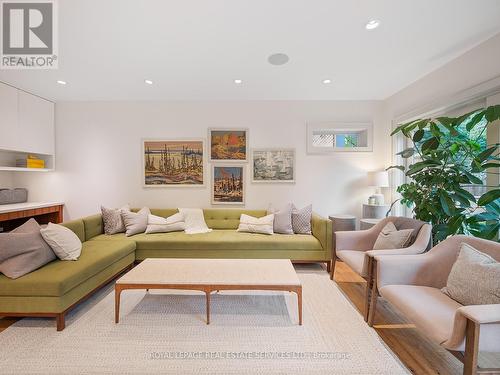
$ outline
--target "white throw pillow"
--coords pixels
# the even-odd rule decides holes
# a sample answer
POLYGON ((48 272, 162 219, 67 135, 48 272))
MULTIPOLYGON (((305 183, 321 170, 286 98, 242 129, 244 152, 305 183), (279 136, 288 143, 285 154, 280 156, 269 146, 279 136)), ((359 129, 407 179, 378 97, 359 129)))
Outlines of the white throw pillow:
POLYGON ((272 214, 259 218, 253 217, 245 214, 241 214, 240 219, 240 223, 237 230, 239 232, 259 233, 264 234, 269 234, 269 235, 273 234, 273 230, 274 214, 272 214))
POLYGON ((184 216, 186 228, 185 231, 188 234, 208 233, 213 230, 209 229, 205 221, 202 209, 194 208, 179 208, 179 212, 184 216))
POLYGON ((411 236, 413 232, 413 229, 406 229, 398 231, 393 222, 388 222, 381 231, 373 247, 373 250, 377 250, 394 249, 404 248, 409 242, 411 236))
POLYGON ((150 214, 148 217, 148 224, 145 232, 146 234, 155 233, 162 233, 178 231, 183 231, 186 229, 186 225, 183 214, 179 212, 167 218, 162 217, 150 214))
POLYGON ((64 260, 77 260, 81 254, 82 244, 77 235, 69 229, 61 225, 50 223, 44 228, 40 229, 40 232, 43 238, 52 249, 59 259, 64 260))

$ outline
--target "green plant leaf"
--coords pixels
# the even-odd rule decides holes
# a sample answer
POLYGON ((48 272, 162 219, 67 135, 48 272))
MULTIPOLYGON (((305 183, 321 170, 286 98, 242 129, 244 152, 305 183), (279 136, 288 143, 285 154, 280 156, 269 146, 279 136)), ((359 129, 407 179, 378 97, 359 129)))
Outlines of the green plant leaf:
POLYGON ((403 157, 404 158, 408 158, 414 155, 415 151, 413 148, 408 148, 402 151, 397 153, 397 155, 399 155, 403 157))
POLYGON ((469 183, 473 184, 482 185, 483 183, 483 181, 481 179, 474 175, 466 171, 462 171, 463 173, 467 178, 469 182, 469 183))
POLYGON ((391 169, 398 169, 404 172, 405 168, 404 166, 400 165, 396 165, 392 166, 388 166, 390 167, 386 168, 386 172, 387 171, 391 169))
POLYGON ((481 229, 476 235, 476 236, 484 239, 493 240, 497 236, 498 232, 500 229, 500 224, 496 223, 498 224, 484 225, 481 229))
POLYGON ((486 109, 485 114, 486 118, 488 122, 493 122, 499 119, 500 119, 500 105, 494 105, 496 106, 491 106, 486 109))
POLYGON ((500 218, 500 203, 494 202, 488 203, 490 204, 485 205, 486 210, 489 212, 493 212, 497 214, 500 218))
POLYGON ((454 214, 455 210, 455 206, 453 200, 446 194, 442 192, 440 192, 439 197, 440 203, 443 210, 447 216, 451 216, 454 214))
POLYGON ((481 122, 484 117, 484 111, 480 111, 480 112, 474 115, 467 123, 466 127, 467 131, 471 131, 479 122, 481 122))
POLYGON ((455 194, 459 195, 468 200, 474 202, 476 202, 476 199, 473 194, 472 194, 468 191, 459 187, 457 187, 455 191, 455 194))
POLYGON ((454 200, 459 202, 465 207, 470 207, 470 203, 469 199, 468 199, 461 195, 457 194, 450 194, 450 197, 454 200))
POLYGON ((414 142, 418 142, 421 141, 425 133, 426 132, 422 129, 420 129, 416 131, 413 136, 413 140, 414 142))
POLYGON ((495 189, 487 192, 480 197, 478 201, 478 205, 480 206, 484 206, 490 203, 491 202, 495 201, 500 198, 500 189, 495 189))
POLYGON ((500 168, 500 163, 497 163, 491 162, 489 163, 485 163, 481 165, 481 166, 483 170, 491 168, 500 168))
POLYGON ((497 213, 492 212, 484 211, 486 212, 482 212, 473 216, 472 217, 476 219, 478 221, 491 221, 498 220, 499 217, 497 213))
POLYGON ((435 137, 431 137, 422 144, 422 151, 425 152, 429 150, 434 150, 438 148, 439 144, 439 139, 435 137))
POLYGON ((486 160, 494 153, 498 150, 498 146, 495 145, 495 146, 490 147, 483 151, 478 154, 475 158, 476 161, 477 159, 480 163, 486 160))
POLYGON ((424 169, 424 168, 436 166, 440 166, 442 165, 438 162, 440 161, 432 160, 428 160, 420 162, 414 164, 410 166, 408 171, 406 173, 407 176, 410 176, 424 169))

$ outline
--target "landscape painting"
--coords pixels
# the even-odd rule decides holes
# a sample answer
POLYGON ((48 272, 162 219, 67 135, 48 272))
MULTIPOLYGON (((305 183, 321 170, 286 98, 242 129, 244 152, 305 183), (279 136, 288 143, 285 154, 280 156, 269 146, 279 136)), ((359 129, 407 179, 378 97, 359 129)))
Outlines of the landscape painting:
POLYGON ((212 204, 244 204, 244 166, 219 166, 213 165, 212 182, 212 204))
POLYGON ((247 161, 248 135, 248 131, 245 129, 209 129, 210 151, 210 157, 211 161, 222 161, 229 162, 227 161, 243 162, 247 161))
POLYGON ((154 187, 166 187, 173 186, 177 187, 192 186, 204 186, 204 145, 203 140, 145 140, 143 144, 144 162, 144 185, 154 187))
POLYGON ((252 154, 253 170, 253 182, 282 182, 291 183, 295 182, 295 149, 254 149, 252 154))

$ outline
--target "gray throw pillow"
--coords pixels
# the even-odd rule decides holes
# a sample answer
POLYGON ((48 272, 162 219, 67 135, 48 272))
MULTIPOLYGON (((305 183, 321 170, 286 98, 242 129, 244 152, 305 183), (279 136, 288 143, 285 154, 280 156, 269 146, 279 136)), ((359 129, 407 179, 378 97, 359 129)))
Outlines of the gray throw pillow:
POLYGON ((462 243, 459 254, 449 274, 446 287, 442 288, 442 292, 446 294, 451 298, 463 305, 500 304, 500 263, 490 256, 477 250, 466 243, 462 243))
POLYGON ((15 279, 33 271, 56 259, 56 256, 48 244, 45 242, 40 233, 40 225, 33 219, 31 219, 24 224, 10 232, 0 234, 0 272, 10 278, 15 279))
POLYGON ((101 210, 102 218, 104 226, 104 233, 108 235, 125 232, 125 226, 121 217, 121 213, 125 211, 130 211, 128 204, 119 209, 111 209, 101 206, 101 210))
POLYGON ((312 205, 312 204, 299 210, 292 204, 292 226, 294 234, 311 234, 312 205))
POLYGON ((148 224, 148 217, 150 214, 149 208, 145 207, 140 210, 140 211, 136 213, 128 211, 124 211, 121 213, 124 224, 126 228, 126 233, 125 231, 126 237, 145 232, 148 224))
POLYGON ((274 220, 273 227, 274 233, 287 234, 293 234, 292 219, 292 208, 293 204, 289 203, 283 209, 274 211, 271 207, 269 214, 274 214, 274 220))

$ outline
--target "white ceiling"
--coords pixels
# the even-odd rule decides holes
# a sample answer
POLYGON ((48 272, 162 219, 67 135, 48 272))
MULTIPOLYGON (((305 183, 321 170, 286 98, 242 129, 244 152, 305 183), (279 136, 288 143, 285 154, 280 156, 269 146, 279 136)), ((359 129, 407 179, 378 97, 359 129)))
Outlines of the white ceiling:
POLYGON ((59 70, 0 71, 0 80, 53 100, 331 100, 355 100, 384 99, 500 31, 500 0, 207 0, 59 0, 59 70), (282 66, 272 66, 266 61, 269 54, 283 52, 290 56, 289 64, 282 66), (381 27, 372 31, 365 30, 365 23, 373 18, 381 20, 381 27), (66 86, 57 85, 56 80, 68 81, 66 86), (234 85, 234 79, 243 79, 243 84, 234 85), (328 86, 321 82, 325 79, 333 79, 328 86), (153 85, 144 84, 146 78, 154 81, 153 85))

